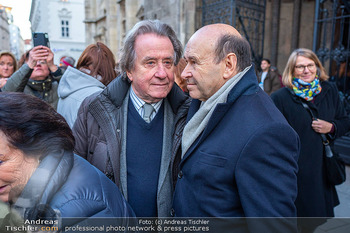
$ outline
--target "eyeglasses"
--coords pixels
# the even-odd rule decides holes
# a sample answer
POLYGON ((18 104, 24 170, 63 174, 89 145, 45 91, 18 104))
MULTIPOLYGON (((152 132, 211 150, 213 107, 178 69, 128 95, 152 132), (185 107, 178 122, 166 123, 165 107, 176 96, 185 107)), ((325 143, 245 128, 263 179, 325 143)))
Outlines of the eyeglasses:
POLYGON ((316 65, 314 64, 308 64, 307 66, 301 65, 295 66, 295 69, 299 72, 303 72, 305 69, 307 67, 309 71, 313 71, 316 67, 316 65))
POLYGON ((37 64, 40 64, 43 65, 48 63, 44 60, 39 60, 38 59, 37 64))

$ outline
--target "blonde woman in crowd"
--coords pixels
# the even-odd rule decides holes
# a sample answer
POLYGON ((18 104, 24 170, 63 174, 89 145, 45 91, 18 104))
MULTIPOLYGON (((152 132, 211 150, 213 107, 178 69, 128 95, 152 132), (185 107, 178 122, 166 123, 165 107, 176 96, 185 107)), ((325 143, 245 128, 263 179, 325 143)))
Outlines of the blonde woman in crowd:
POLYGON ((6 83, 8 79, 17 69, 17 62, 15 57, 11 52, 3 51, 4 52, 0 52, 0 88, 2 88, 6 83))

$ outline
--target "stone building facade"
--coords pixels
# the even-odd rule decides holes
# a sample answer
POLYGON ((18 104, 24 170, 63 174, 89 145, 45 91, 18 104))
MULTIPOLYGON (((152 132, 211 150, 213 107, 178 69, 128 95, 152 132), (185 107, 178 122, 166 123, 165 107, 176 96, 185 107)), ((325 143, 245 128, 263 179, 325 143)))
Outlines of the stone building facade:
POLYGON ((195 31, 195 21, 196 7, 195 0, 171 0, 167 1, 159 0, 121 0, 117 1, 111 0, 85 0, 85 14, 86 40, 88 44, 98 41, 104 42, 113 52, 118 60, 120 48, 123 46, 123 41, 128 31, 138 22, 144 19, 159 19, 171 25, 177 34, 181 42, 184 44, 195 31))
MULTIPOLYGON (((102 0, 85 0, 85 7, 86 39, 91 43, 98 40, 104 41, 112 50, 118 59, 119 52, 126 34, 136 22, 145 19, 159 19, 171 25, 184 45, 195 31, 207 23, 228 23, 236 27, 248 40, 251 44, 254 55, 254 62, 258 68, 261 59, 265 57, 270 59, 273 65, 283 72, 286 63, 290 54, 295 48, 302 47, 317 50, 313 47, 322 40, 319 33, 315 36, 316 9, 321 9, 322 5, 338 4, 338 8, 345 1, 340 0, 225 0, 102 0)), ((336 33, 331 32, 323 37, 330 41, 330 37, 336 33)), ((348 8, 341 6, 350 15, 349 4, 348 8)), ((349 23, 348 17, 344 23, 349 23)))
MULTIPOLYGON (((159 19, 172 26, 179 38, 181 42, 185 45, 193 33, 202 26, 203 14, 222 14, 222 12, 214 12, 218 9, 204 9, 204 0, 198 0, 121 0, 117 1, 109 0, 85 0, 85 13, 86 39, 87 43, 93 43, 98 40, 106 43, 118 58, 119 52, 126 34, 132 27, 137 22, 144 19, 159 19)), ((265 9, 263 51, 260 58, 265 57, 270 58, 277 67, 282 71, 292 49, 292 33, 293 15, 294 1, 290 0, 266 0, 265 5, 265 9), (279 15, 275 12, 279 8, 279 15)), ((304 25, 300 29, 298 40, 298 46, 312 48, 312 44, 315 1, 303 1, 299 16, 304 25)), ((205 1, 218 5, 223 1, 214 1, 205 1)), ((251 0, 247 2, 264 2, 264 0, 251 0)))
POLYGON ((313 37, 313 31, 315 16, 315 0, 309 0, 303 1, 299 0, 295 1, 291 0, 267 0, 266 3, 265 26, 264 47, 263 57, 269 58, 274 65, 278 68, 280 72, 283 72, 286 63, 291 52, 298 47, 312 49, 313 37), (296 26, 297 30, 294 30, 296 26))
POLYGON ((133 26, 137 22, 143 19, 143 1, 135 0, 121 0, 117 1, 113 0, 85 0, 85 20, 84 20, 86 32, 86 43, 91 44, 100 41, 106 44, 117 57, 120 49, 123 44, 123 40, 126 34, 133 26))
POLYGON ((4 7, 3 9, 1 4, 0 6, 0 51, 4 50, 9 51, 10 51, 10 39, 9 22, 8 14, 5 9, 4 7))
POLYGON ((86 46, 85 39, 85 26, 84 21, 85 17, 84 12, 84 0, 32 0, 30 16, 31 28, 32 32, 43 32, 48 33, 51 49, 54 53, 54 63, 59 65, 60 58, 67 56, 71 56, 77 61, 86 46))

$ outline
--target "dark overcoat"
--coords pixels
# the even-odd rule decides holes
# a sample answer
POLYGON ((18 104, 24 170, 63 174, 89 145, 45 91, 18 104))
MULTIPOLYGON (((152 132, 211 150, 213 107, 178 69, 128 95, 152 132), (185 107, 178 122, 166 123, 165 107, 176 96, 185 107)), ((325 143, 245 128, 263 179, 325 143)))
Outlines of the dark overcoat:
MULTIPOLYGON (((280 216, 291 217, 296 216, 296 209, 294 203, 297 193, 297 159, 299 152, 299 139, 297 134, 289 125, 267 94, 259 88, 254 70, 252 67, 233 88, 228 95, 227 102, 217 105, 203 132, 187 151, 179 165, 179 174, 175 190, 173 204, 175 215, 179 217, 247 217, 280 216)), ((193 99, 188 115, 189 120, 199 108, 201 102, 193 99)))
MULTIPOLYGON (((324 159, 324 149, 321 136, 312 129, 312 118, 310 114, 302 105, 300 101, 301 99, 295 95, 286 86, 271 96, 277 107, 278 107, 289 123, 299 135, 301 143, 301 150, 298 163, 299 167, 298 178, 298 196, 296 202, 297 211, 299 217, 323 217, 334 216, 333 208, 340 203, 334 186, 329 183, 326 178, 324 159)), ((322 92, 316 96, 314 102, 307 102, 315 117, 335 124, 335 132, 334 136, 338 137, 345 134, 349 130, 350 124, 349 118, 346 114, 343 106, 339 97, 338 91, 335 85, 329 82, 321 82, 322 92)))

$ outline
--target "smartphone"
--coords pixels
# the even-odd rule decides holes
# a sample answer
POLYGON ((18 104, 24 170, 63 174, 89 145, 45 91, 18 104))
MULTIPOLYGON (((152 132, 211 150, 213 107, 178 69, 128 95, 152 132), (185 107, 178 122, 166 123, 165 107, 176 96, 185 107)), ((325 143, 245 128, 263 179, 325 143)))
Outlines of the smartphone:
POLYGON ((48 33, 46 33, 34 32, 33 35, 33 41, 34 47, 40 45, 47 46, 45 47, 50 47, 49 39, 48 37, 48 33))

